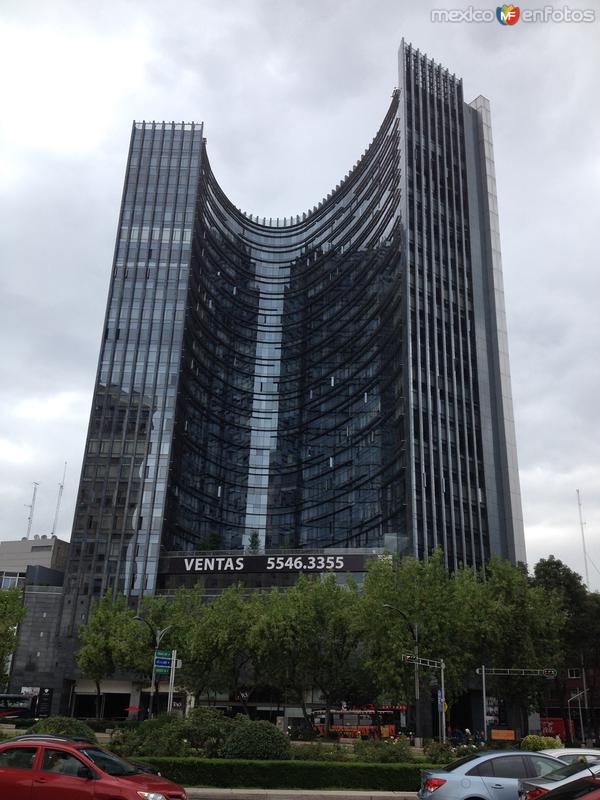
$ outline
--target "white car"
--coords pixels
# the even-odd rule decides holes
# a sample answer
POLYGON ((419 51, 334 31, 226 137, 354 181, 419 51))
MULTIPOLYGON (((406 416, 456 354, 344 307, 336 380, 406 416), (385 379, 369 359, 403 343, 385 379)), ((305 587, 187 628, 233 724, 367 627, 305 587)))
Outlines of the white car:
POLYGON ((591 764, 600 762, 600 749, 584 748, 552 748, 539 751, 544 754, 553 756, 568 764, 579 762, 585 764, 591 764))

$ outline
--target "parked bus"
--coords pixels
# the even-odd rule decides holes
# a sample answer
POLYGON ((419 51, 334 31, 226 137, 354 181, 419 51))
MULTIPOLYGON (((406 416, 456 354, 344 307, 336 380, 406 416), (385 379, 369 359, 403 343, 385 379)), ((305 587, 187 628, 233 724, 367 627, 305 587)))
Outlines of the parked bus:
MULTIPOLYGON (((389 738, 398 735, 406 725, 406 706, 388 706, 378 709, 371 707, 352 709, 330 709, 329 714, 329 735, 337 737, 370 739, 389 738)), ((326 710, 321 710, 312 712, 312 722, 314 730, 321 736, 326 736, 326 710)))
POLYGON ((20 694, 0 694, 0 718, 7 719, 18 717, 34 717, 37 697, 31 697, 20 694))

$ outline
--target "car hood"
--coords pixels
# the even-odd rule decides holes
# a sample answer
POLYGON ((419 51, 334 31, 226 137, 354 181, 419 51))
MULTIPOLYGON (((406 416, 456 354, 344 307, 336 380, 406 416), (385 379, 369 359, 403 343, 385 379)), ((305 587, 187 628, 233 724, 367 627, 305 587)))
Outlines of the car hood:
POLYGON ((156 792, 160 792, 170 799, 179 800, 185 798, 184 790, 180 786, 169 780, 159 776, 148 773, 140 773, 132 775, 118 777, 118 781, 124 785, 143 791, 156 792))

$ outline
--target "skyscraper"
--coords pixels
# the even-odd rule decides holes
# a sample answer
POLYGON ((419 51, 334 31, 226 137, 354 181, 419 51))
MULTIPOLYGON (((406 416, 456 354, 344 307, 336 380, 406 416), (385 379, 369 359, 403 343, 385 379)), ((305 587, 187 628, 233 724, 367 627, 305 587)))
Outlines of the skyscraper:
MULTIPOLYGON (((450 569, 462 564, 479 566, 494 553, 516 562, 525 558, 508 359, 489 104, 483 96, 466 105, 461 80, 403 42, 399 52, 399 83, 378 133, 356 165, 318 206, 294 218, 266 219, 244 214, 225 196, 212 172, 202 124, 137 122, 133 125, 104 330, 73 531, 62 627, 67 637, 87 614, 88 601, 110 589, 134 599, 173 586, 169 557, 212 554, 392 551, 422 558, 441 547, 450 569)), ((280 582, 293 580, 289 568, 280 582)))

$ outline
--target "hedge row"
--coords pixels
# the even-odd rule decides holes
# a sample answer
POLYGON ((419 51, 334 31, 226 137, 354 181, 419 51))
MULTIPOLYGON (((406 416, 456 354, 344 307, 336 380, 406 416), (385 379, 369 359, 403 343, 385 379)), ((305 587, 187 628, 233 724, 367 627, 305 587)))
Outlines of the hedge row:
POLYGON ((143 762, 157 766, 163 776, 183 785, 198 787, 202 786, 232 788, 291 789, 341 789, 403 791, 417 791, 420 787, 420 769, 428 769, 432 765, 422 764, 391 764, 339 763, 308 761, 263 761, 161 757, 144 757, 143 762))

